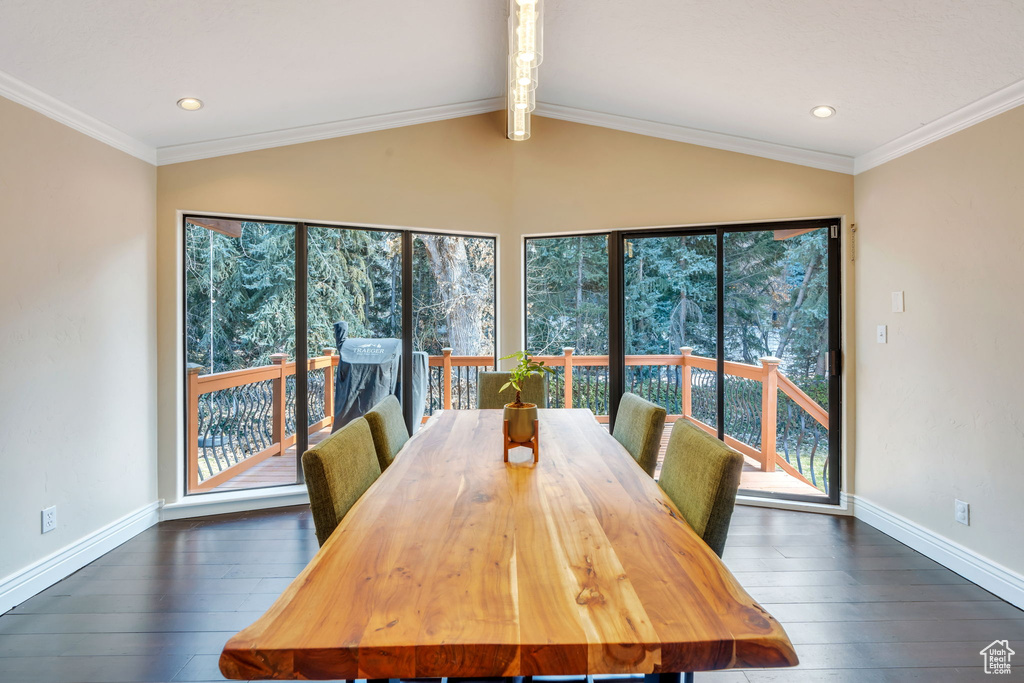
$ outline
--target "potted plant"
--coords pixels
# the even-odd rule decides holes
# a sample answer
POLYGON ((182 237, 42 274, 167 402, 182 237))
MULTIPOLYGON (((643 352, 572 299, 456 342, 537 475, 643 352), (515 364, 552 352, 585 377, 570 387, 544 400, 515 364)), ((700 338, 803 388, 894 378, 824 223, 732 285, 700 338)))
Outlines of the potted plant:
POLYGON ((522 384, 527 378, 536 375, 541 375, 545 372, 554 374, 554 370, 545 366, 543 361, 534 361, 529 352, 524 350, 505 356, 500 360, 513 359, 518 359, 517 365, 510 370, 510 380, 500 388, 499 392, 503 391, 510 386, 515 389, 515 401, 504 406, 504 418, 509 424, 509 437, 513 442, 526 443, 534 436, 534 424, 537 417, 537 405, 532 403, 524 403, 521 398, 522 384))

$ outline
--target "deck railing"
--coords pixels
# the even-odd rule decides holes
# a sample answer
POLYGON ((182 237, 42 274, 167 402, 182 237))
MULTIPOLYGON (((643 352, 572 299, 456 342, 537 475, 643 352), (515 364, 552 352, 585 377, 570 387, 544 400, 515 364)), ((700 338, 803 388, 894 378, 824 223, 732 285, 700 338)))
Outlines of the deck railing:
MULTIPOLYGON (((202 366, 191 364, 187 367, 188 432, 186 441, 188 468, 188 489, 190 493, 210 490, 270 457, 283 455, 296 441, 295 412, 295 382, 296 362, 288 360, 288 354, 273 354, 270 365, 204 375, 202 366)), ((322 356, 308 359, 309 434, 315 433, 334 422, 334 371, 339 359, 333 349, 325 349, 322 356)))
MULTIPOLYGON (((190 492, 211 490, 267 458, 284 454, 295 443, 294 394, 295 363, 278 353, 270 365, 202 376, 200 366, 188 367, 188 486, 190 492)), ((757 463, 762 472, 781 470, 799 480, 826 492, 828 411, 779 371, 780 359, 765 357, 756 365, 725 361, 726 443, 757 463)), ((679 355, 626 355, 625 388, 668 408, 670 423, 682 417, 716 436, 716 359, 692 355, 693 348, 682 347, 679 355)), ((608 356, 577 356, 570 347, 560 355, 534 357, 556 370, 547 383, 548 407, 586 407, 593 411, 600 422, 608 422, 608 356)), ((456 356, 448 348, 429 358, 426 415, 440 409, 468 409, 476 406, 478 372, 494 368, 494 356, 456 356)), ((334 375, 339 359, 333 349, 325 349, 323 355, 309 360, 310 435, 333 424, 334 375)))

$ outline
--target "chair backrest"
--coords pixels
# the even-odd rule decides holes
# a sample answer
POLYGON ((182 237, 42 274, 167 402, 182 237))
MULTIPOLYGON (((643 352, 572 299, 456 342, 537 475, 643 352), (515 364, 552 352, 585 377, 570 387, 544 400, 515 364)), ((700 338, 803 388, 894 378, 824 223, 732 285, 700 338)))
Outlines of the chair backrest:
MULTIPOLYGON (((501 387, 509 381, 510 373, 499 371, 480 371, 478 377, 478 409, 499 409, 515 400, 515 389, 510 386, 505 391, 500 391, 501 387)), ((541 374, 528 377, 522 384, 521 398, 523 402, 536 404, 540 408, 547 408, 545 376, 541 374)))
POLYGON ((378 461, 382 472, 389 466, 405 443, 409 440, 410 436, 405 423, 402 407, 396 396, 389 395, 363 415, 369 425, 378 461))
POLYGON ((368 423, 364 418, 357 418, 303 454, 301 460, 318 540, 323 545, 345 515, 359 498, 379 476, 381 472, 368 423))
POLYGON ((653 477, 657 463, 657 459, 666 416, 666 409, 627 391, 622 396, 616 416, 612 435, 633 457, 649 476, 653 477))
POLYGON ((743 458, 739 453, 681 417, 674 423, 658 483, 673 501, 695 532, 720 556, 723 552, 740 480, 743 458))

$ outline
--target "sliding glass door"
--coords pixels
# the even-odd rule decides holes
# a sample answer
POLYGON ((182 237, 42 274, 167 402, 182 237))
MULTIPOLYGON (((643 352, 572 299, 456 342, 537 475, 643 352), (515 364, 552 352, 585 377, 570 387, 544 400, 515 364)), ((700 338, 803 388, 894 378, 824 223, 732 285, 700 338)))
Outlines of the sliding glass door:
POLYGON ((724 231, 723 237, 725 396, 725 438, 746 456, 750 466, 742 478, 742 488, 756 494, 813 499, 830 494, 831 478, 829 450, 830 387, 834 376, 830 373, 831 323, 834 316, 830 289, 838 280, 838 273, 831 273, 829 255, 832 229, 831 225, 724 231))
POLYGON ((532 237, 525 239, 525 346, 557 369, 549 381, 548 402, 551 407, 590 408, 600 421, 614 424, 618 396, 630 391, 665 408, 668 422, 659 453, 659 471, 673 423, 682 418, 731 445, 745 457, 740 490, 752 496, 837 503, 839 487, 839 274, 839 220, 832 219, 765 224, 647 230, 570 236, 532 237))
POLYGON ((666 408, 668 425, 662 441, 667 443, 671 423, 684 416, 716 436, 718 424, 718 284, 716 274, 718 246, 716 234, 692 232, 627 238, 623 244, 623 309, 624 389, 666 408))
POLYGON ((667 408, 668 420, 661 458, 674 420, 686 419, 721 439, 745 456, 740 491, 755 496, 838 503, 839 439, 836 414, 839 400, 839 244, 837 219, 773 224, 723 226, 709 229, 640 231, 621 234, 623 388, 667 408))
POLYGON ((306 344, 308 359, 308 443, 314 445, 363 414, 388 395, 398 394, 402 353, 402 248, 400 232, 347 227, 310 225, 307 229, 307 300, 306 344))
POLYGON ((274 465, 273 482, 285 484, 297 482, 294 458, 281 468, 270 459, 285 452, 294 440, 296 322, 295 317, 296 264, 295 253, 296 228, 292 225, 249 221, 226 221, 198 218, 185 221, 184 232, 184 337, 186 372, 186 474, 189 493, 244 488, 266 484, 267 468, 258 476, 250 468, 259 462, 274 465))

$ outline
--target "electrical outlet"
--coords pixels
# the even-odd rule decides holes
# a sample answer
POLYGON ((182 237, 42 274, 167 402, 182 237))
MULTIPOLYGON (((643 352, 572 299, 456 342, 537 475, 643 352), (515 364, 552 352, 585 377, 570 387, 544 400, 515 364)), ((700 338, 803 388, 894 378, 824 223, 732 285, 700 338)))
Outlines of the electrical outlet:
POLYGON ((969 508, 969 504, 956 498, 955 503, 955 520, 959 523, 966 525, 970 525, 969 508))
POLYGON ((905 306, 904 291, 899 291, 897 292, 892 292, 892 312, 897 313, 903 313, 905 310, 905 306))
POLYGON ((51 507, 44 509, 41 514, 42 518, 42 533, 46 533, 55 530, 57 527, 57 511, 56 506, 51 506, 51 507))
POLYGON ((878 325, 876 333, 876 339, 877 343, 882 344, 887 344, 887 325, 878 325))

